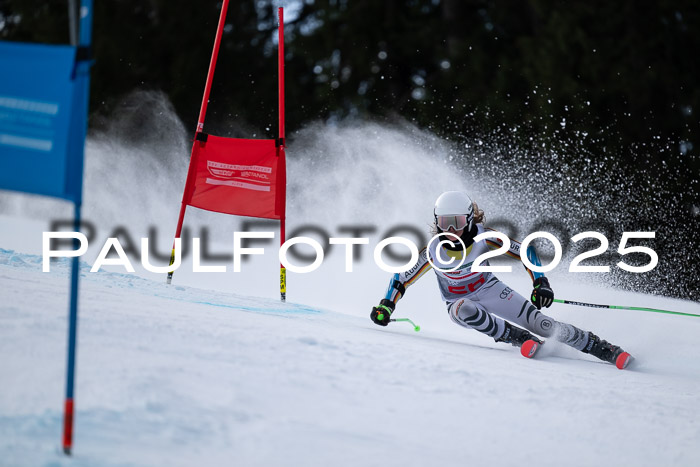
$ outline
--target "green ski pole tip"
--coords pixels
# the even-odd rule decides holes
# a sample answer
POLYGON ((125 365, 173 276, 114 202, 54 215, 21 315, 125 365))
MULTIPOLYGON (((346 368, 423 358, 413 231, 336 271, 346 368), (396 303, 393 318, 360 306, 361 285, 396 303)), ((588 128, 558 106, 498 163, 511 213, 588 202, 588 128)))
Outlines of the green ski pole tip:
POLYGON ((419 332, 421 328, 419 327, 421 326, 415 326, 415 329, 414 327, 415 332, 419 332))

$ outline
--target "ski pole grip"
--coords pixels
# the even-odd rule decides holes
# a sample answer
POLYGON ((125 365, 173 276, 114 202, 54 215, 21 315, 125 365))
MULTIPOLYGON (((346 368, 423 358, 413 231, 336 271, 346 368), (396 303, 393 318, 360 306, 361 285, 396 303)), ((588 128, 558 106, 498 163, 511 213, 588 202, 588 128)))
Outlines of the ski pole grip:
POLYGON ((387 307, 386 305, 381 305, 381 304, 375 308, 384 310, 384 312, 381 312, 377 314, 377 318, 379 321, 383 321, 386 313, 389 316, 391 316, 392 310, 387 307))

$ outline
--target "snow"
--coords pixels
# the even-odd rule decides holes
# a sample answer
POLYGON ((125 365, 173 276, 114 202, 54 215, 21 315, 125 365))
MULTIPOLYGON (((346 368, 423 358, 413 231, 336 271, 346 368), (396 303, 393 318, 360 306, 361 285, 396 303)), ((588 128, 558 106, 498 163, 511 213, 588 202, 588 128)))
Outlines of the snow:
MULTIPOLYGON (((41 273, 41 257, 0 249, 0 287, 4 294, 0 315, 0 371, 4 381, 0 395, 0 457, 5 465, 457 465, 472 464, 509 465, 527 459, 542 465, 591 465, 600 461, 628 465, 695 465, 700 461, 697 383, 700 379, 700 363, 696 357, 700 319, 625 311, 552 308, 551 315, 591 329, 624 346, 638 358, 636 367, 625 372, 550 341, 534 361, 523 359, 517 350, 451 324, 443 310, 429 326, 407 297, 396 313, 413 318, 423 326, 420 334, 400 322, 383 329, 372 324, 364 307, 351 314, 336 312, 332 302, 325 308, 178 285, 173 287, 133 275, 105 272, 91 273, 85 262, 81 276, 74 458, 64 458, 59 449, 62 415, 69 260, 54 262, 51 273, 41 273)), ((698 304, 654 297, 653 306, 700 314, 698 304)), ((649 303, 642 294, 606 291, 597 301, 649 303)), ((567 292, 595 296, 595 291, 571 283, 567 292)))
MULTIPOLYGON (((700 465, 699 318, 632 311, 584 308, 555 304, 546 312, 624 347, 637 358, 635 366, 623 371, 549 340, 533 361, 522 358, 517 350, 450 322, 431 273, 412 286, 397 308, 396 317, 409 317, 422 327, 420 333, 404 322, 382 328, 369 321, 369 310, 382 297, 390 277, 373 263, 371 251, 385 232, 396 224, 427 225, 434 198, 444 189, 467 189, 489 213, 519 210, 503 192, 490 197, 476 181, 445 166, 435 167, 434 154, 445 153, 442 141, 417 131, 368 125, 349 128, 310 128, 289 152, 290 191, 288 232, 311 221, 338 237, 342 225, 376 225, 353 273, 345 273, 343 248, 336 247, 314 274, 288 274, 288 303, 279 302, 276 242, 265 245, 265 255, 244 262, 243 271, 222 273, 194 274, 187 258, 168 287, 162 277, 139 268, 134 275, 112 266, 95 273, 88 272, 106 238, 122 224, 137 242, 154 225, 160 252, 170 249, 185 174, 187 149, 182 132, 175 130, 155 149, 126 145, 102 135, 93 136, 87 145, 84 217, 93 221, 98 231, 81 263, 74 455, 67 459, 60 448, 65 377, 69 260, 53 261, 50 273, 41 272, 41 235, 51 219, 70 218, 70 205, 33 196, 0 193, 0 465, 147 466, 160 465, 337 466, 512 465, 524 462, 540 465, 700 465), (308 184, 309 174, 324 173, 308 184), (137 161, 148 157, 146 168, 137 161)), ((700 314, 699 303, 610 288, 600 274, 568 274, 563 264, 549 275, 557 298, 607 304, 649 307, 700 314)), ((196 234, 203 225, 211 229, 211 252, 232 252, 232 232, 240 227, 240 219, 188 209, 187 224, 196 234)), ((513 273, 496 274, 520 293, 529 293, 529 278, 515 263, 513 273)))

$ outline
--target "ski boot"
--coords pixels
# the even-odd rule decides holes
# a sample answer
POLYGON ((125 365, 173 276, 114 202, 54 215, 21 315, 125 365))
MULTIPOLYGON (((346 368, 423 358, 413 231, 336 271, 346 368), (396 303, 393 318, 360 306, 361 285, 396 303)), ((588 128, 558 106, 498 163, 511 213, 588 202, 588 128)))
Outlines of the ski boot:
POLYGON ((614 364, 620 370, 625 369, 633 359, 631 355, 623 350, 619 347, 602 340, 597 336, 591 332, 589 332, 589 340, 586 346, 582 351, 590 354, 606 362, 614 364))
POLYGON ((513 325, 506 321, 505 324, 506 325, 504 333, 499 339, 495 339, 496 342, 500 342, 509 343, 516 347, 519 347, 523 356, 527 358, 531 358, 534 356, 538 349, 544 342, 528 331, 513 325))

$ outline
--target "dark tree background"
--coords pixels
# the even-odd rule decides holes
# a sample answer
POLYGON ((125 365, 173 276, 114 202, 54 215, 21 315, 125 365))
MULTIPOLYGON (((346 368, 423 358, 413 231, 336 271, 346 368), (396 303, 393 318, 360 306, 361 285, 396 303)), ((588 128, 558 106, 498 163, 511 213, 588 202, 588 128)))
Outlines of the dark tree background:
MULTIPOLYGON (((644 219, 677 220, 678 233, 659 240, 670 251, 678 251, 690 271, 683 276, 666 273, 676 281, 688 276, 682 296, 698 297, 700 189, 700 59, 700 4, 695 0, 619 0, 615 1, 493 0, 238 0, 230 4, 206 122, 206 131, 224 136, 275 137, 277 132, 276 7, 286 6, 286 116, 288 136, 311 121, 357 118, 392 121, 398 116, 453 141, 468 141, 478 135, 487 141, 507 136, 508 144, 530 155, 528 171, 563 163, 550 159, 542 148, 562 151, 572 176, 594 167, 593 173, 615 172, 619 180, 628 180, 627 191, 616 189, 614 177, 587 180, 625 203, 625 197, 645 200, 650 208, 638 214, 644 219)), ((135 90, 161 90, 168 95, 182 121, 194 133, 221 4, 212 0, 96 0, 90 125, 97 129, 116 107, 128 104, 128 95, 135 90)), ((0 0, 0 39, 68 44, 68 1, 0 0)))
MULTIPOLYGON (((591 147, 671 144, 677 153, 697 153, 700 104, 700 63, 696 55, 700 49, 700 5, 694 0, 549 1, 427 0, 301 0, 287 2, 286 59, 288 128, 292 131, 312 120, 360 116, 384 117, 396 114, 447 136, 502 125, 525 126, 540 134, 574 137, 589 134, 591 147)), ((176 0, 108 0, 95 2, 94 35, 94 64, 91 94, 92 115, 106 114, 127 93, 135 89, 158 89, 166 92, 187 127, 195 127, 221 2, 176 0)), ((277 2, 266 0, 231 2, 207 122, 223 132, 233 119, 274 134, 276 81, 275 36, 277 2)), ((0 0, 0 39, 67 44, 69 40, 67 1, 0 0)))

